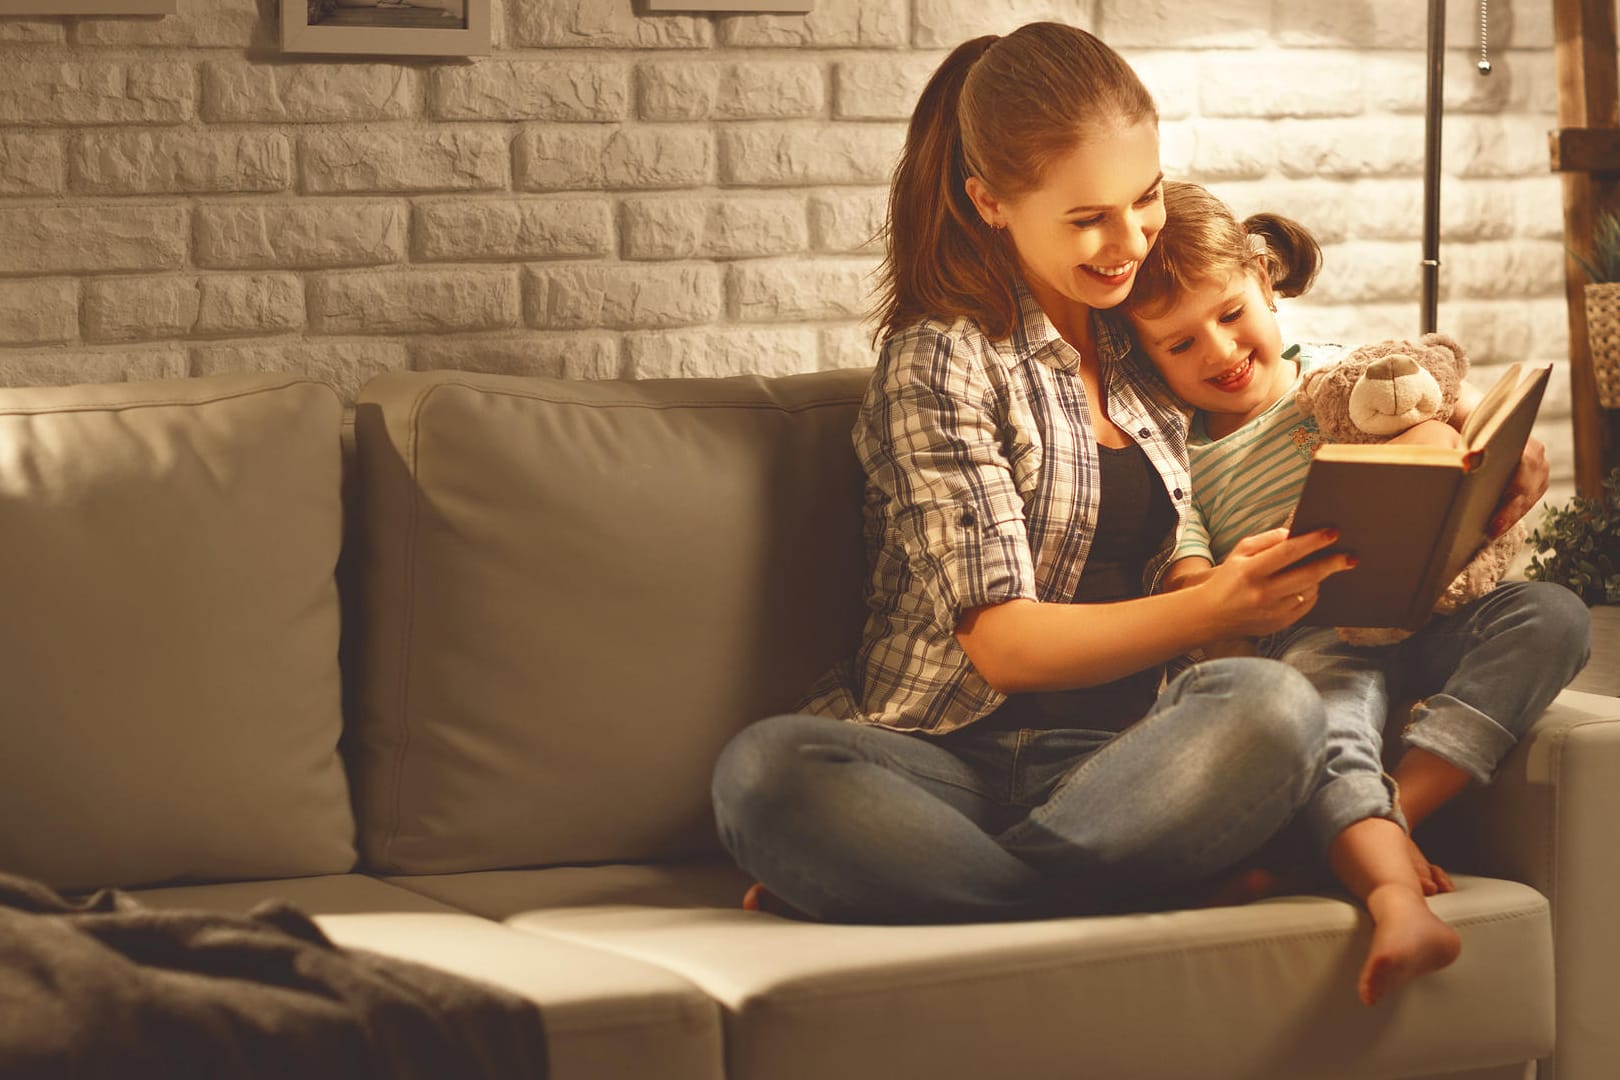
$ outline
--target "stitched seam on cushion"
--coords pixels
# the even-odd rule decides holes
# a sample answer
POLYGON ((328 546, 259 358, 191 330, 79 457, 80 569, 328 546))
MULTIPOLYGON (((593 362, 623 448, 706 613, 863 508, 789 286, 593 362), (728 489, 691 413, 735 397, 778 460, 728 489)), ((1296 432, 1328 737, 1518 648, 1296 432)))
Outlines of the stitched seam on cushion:
POLYGON ((1560 863, 1558 855, 1559 831, 1558 826, 1563 817, 1565 794, 1563 790, 1564 785, 1558 782, 1561 777, 1565 745, 1569 728, 1559 730, 1553 741, 1550 754, 1554 779, 1552 805, 1546 824, 1547 835, 1543 847, 1543 864, 1541 880, 1550 893, 1549 901, 1555 905, 1561 891, 1555 872, 1560 863))
MULTIPOLYGON (((1277 945, 1341 940, 1344 931, 1313 931, 1308 933, 1171 949, 1132 950, 1091 958, 1072 957, 1065 960, 1034 962, 1022 959, 1005 967, 968 973, 953 977, 938 971, 921 972, 918 978, 895 982, 872 983, 873 973, 862 973, 862 980, 869 985, 862 992, 889 992, 943 984, 968 985, 1034 971, 1051 971, 1077 967, 1085 968, 1120 963, 1136 963, 1157 957, 1180 956, 1196 958, 1258 948, 1269 949, 1277 945)), ((1516 921, 1544 914, 1544 906, 1446 921, 1452 927, 1468 928, 1516 921)), ((837 999, 849 996, 845 991, 791 988, 774 990, 770 999, 773 1003, 783 1002, 782 994, 788 994, 787 1002, 837 999)))
MULTIPOLYGON (((1002 967, 956 975, 935 970, 919 971, 908 977, 882 981, 878 973, 862 972, 863 988, 860 993, 890 993, 894 991, 943 985, 968 985, 1018 974, 1120 963, 1131 963, 1162 956, 1209 956, 1240 949, 1271 948, 1279 944, 1342 940, 1345 930, 1317 930, 1308 932, 1169 949, 1146 947, 1099 956, 1033 960, 1024 955, 1002 967)), ((680 963, 655 953, 646 952, 629 943, 619 943, 560 927, 539 925, 521 928, 525 933, 534 931, 608 951, 673 972, 701 985, 700 979, 686 972, 680 963)), ((790 987, 770 990, 770 998, 750 996, 741 1004, 768 1001, 774 1005, 851 997, 849 992, 803 987, 790 987)), ((1516 921, 1546 913, 1545 904, 1447 920, 1447 925, 1465 928, 1516 921)))
POLYGON ((407 425, 405 454, 409 485, 408 506, 404 532, 403 566, 402 571, 404 603, 401 619, 397 683, 398 707, 397 725, 399 736, 397 755, 392 772, 393 791, 389 793, 389 818, 382 847, 385 862, 398 869, 398 863, 392 859, 392 849, 397 840, 401 825, 404 776, 411 737, 409 709, 413 648, 420 491, 419 468, 420 418, 428 398, 437 387, 430 387, 413 401, 407 425))
POLYGON ((457 387, 492 396, 499 396, 593 409, 604 408, 640 408, 660 411, 675 408, 744 408, 793 413, 861 403, 862 395, 851 395, 822 399, 800 405, 791 405, 766 401, 735 399, 678 399, 655 402, 625 398, 596 401, 586 401, 559 395, 550 395, 543 392, 491 387, 467 380, 450 378, 437 383, 429 390, 457 387))
POLYGON ((293 378, 279 383, 255 387, 208 397, 189 399, 154 399, 128 402, 82 403, 67 405, 0 409, 0 416, 24 416, 127 411, 136 409, 197 406, 223 402, 304 385, 324 386, 331 391, 330 383, 311 378, 293 378))

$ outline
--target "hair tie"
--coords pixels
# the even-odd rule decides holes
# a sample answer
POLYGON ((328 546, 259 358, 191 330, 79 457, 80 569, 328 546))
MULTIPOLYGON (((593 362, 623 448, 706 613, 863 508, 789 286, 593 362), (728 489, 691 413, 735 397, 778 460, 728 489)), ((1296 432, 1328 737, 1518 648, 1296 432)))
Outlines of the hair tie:
POLYGON ((1268 247, 1265 237, 1258 233, 1251 232, 1247 234, 1247 242, 1251 254, 1258 257, 1265 257, 1268 247))

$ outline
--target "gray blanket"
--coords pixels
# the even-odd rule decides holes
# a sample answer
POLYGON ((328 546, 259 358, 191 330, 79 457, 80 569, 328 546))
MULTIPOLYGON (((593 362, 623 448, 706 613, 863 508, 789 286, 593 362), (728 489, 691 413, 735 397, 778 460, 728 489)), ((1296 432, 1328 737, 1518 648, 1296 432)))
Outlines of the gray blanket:
POLYGON ((517 995, 425 966, 333 944, 307 916, 287 904, 270 901, 241 916, 150 909, 117 890, 105 890, 73 903, 37 882, 0 873, 0 1076, 10 1080, 68 1080, 107 1077, 209 1078, 387 1080, 544 1080, 547 1070, 544 1033, 537 1007, 517 995))

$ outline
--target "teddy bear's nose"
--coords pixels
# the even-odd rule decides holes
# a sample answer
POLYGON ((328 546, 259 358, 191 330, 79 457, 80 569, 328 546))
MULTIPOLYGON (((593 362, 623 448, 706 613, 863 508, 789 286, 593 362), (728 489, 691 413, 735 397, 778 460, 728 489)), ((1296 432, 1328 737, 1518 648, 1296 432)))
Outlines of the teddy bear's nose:
POLYGON ((1380 358, 1371 363, 1364 373, 1362 377, 1371 380, 1381 380, 1392 381, 1417 374, 1420 366, 1411 357, 1397 354, 1380 358))

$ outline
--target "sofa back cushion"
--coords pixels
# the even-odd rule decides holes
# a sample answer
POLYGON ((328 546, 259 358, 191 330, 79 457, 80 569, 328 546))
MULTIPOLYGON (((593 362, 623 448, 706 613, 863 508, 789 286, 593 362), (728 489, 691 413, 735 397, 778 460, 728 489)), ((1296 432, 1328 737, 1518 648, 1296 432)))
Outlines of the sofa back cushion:
POLYGON ((341 404, 329 387, 302 378, 234 375, 153 383, 0 390, 0 831, 0 870, 34 876, 62 890, 171 880, 270 877, 343 872, 355 862, 353 817, 338 747, 341 729, 337 594, 333 574, 341 533, 339 492, 341 404))
POLYGON ((580 382, 446 372, 387 374, 364 387, 355 414, 361 485, 360 638, 351 688, 350 748, 363 855, 371 868, 394 873, 436 873, 507 867, 672 857, 716 850, 709 800, 711 767, 726 739, 750 721, 787 709, 836 658, 851 652, 861 621, 860 473, 849 436, 867 373, 851 371, 776 378, 580 382))

